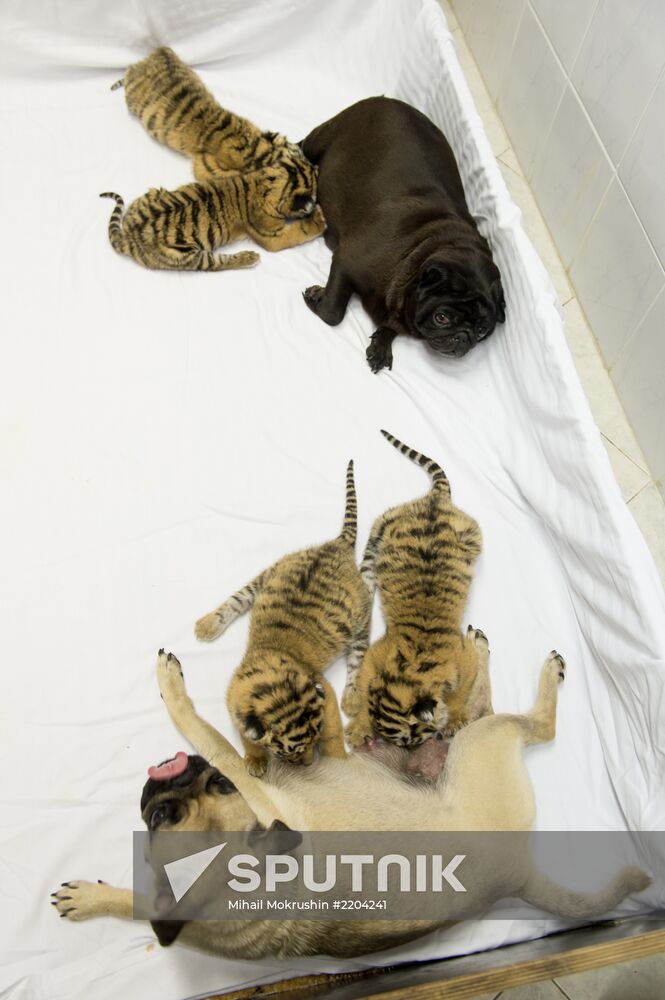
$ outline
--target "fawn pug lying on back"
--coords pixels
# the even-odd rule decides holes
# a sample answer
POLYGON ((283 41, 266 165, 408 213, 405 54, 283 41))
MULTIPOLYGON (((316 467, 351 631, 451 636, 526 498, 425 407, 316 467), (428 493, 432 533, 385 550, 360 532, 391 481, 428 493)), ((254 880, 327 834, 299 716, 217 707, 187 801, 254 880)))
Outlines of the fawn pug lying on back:
POLYGON ((256 776, 264 774, 270 752, 288 761, 310 764, 317 743, 322 754, 345 757, 343 729, 334 692, 323 676, 323 670, 345 652, 349 670, 354 671, 367 646, 371 600, 354 559, 357 513, 352 461, 347 469, 345 518, 342 533, 329 543, 285 556, 196 624, 196 636, 203 640, 215 640, 240 615, 253 608, 247 650, 229 685, 227 699, 230 713, 238 725, 245 749, 247 769, 256 776))
MULTIPOLYGON (((307 769, 272 759, 264 781, 249 775, 240 756, 222 735, 199 716, 186 692, 178 659, 162 652, 157 665, 158 679, 163 700, 176 727, 201 754, 175 766, 177 778, 147 782, 142 799, 142 815, 150 830, 249 830, 274 826, 306 831, 364 830, 529 831, 534 821, 533 790, 520 752, 526 745, 551 740, 555 732, 557 689, 564 672, 563 659, 554 651, 543 665, 535 707, 525 715, 488 715, 468 725, 453 738, 442 775, 430 786, 411 784, 365 754, 353 754, 343 759, 324 757, 307 769)), ((536 870, 528 850, 510 853, 510 864, 497 865, 495 852, 474 852, 465 859, 465 874, 479 892, 442 895, 440 920, 289 920, 157 921, 152 924, 162 945, 179 942, 227 958, 251 959, 322 954, 349 957, 384 949, 418 938, 448 922, 461 920, 508 896, 517 897, 557 915, 577 920, 599 916, 616 906, 627 894, 644 890, 651 880, 638 868, 624 868, 606 888, 596 893, 583 893, 559 887, 536 870)), ((132 918, 133 892, 97 882, 71 880, 54 893, 53 904, 60 915, 74 921, 105 915, 132 918)), ((473 636, 478 649, 481 684, 489 688, 487 640, 479 632, 473 636)))
POLYGON ((378 736, 397 745, 414 747, 438 732, 451 735, 469 720, 479 717, 487 708, 474 703, 474 685, 478 667, 477 648, 470 630, 465 636, 459 627, 471 584, 473 565, 481 550, 481 529, 471 517, 453 505, 447 476, 435 462, 402 444, 386 431, 381 431, 394 446, 427 471, 433 483, 428 495, 385 512, 373 525, 360 570, 372 594, 378 584, 386 625, 386 634, 369 648, 358 671, 349 670, 341 708, 352 718, 346 733, 352 746, 360 746, 365 736, 378 736))

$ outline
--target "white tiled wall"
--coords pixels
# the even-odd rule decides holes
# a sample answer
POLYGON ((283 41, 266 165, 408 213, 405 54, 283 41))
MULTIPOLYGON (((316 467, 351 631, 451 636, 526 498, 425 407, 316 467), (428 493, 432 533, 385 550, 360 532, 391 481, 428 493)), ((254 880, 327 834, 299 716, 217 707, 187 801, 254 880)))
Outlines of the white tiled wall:
POLYGON ((629 418, 662 491, 665 476, 665 0, 451 0, 454 10, 554 239, 573 286, 589 320, 629 418))

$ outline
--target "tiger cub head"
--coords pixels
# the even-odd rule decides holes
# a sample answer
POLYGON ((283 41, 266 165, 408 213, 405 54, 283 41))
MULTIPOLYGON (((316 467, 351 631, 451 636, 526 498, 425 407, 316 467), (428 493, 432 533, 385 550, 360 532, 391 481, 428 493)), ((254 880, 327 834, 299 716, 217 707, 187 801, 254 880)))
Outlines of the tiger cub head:
POLYGON ((374 735, 398 746, 413 748, 419 746, 437 733, 447 733, 449 713, 445 698, 448 682, 444 682, 437 691, 435 687, 406 684, 393 677, 382 675, 369 688, 369 713, 374 735))
POLYGON ((316 206, 318 169, 309 162, 298 145, 287 140, 285 136, 274 133, 264 133, 265 137, 270 139, 271 147, 267 156, 261 158, 261 169, 255 173, 266 175, 262 185, 264 192, 270 191, 271 206, 288 221, 292 221, 311 216, 316 206))
POLYGON ((421 647, 410 642, 390 641, 382 648, 382 661, 369 688, 369 714, 375 734, 396 745, 413 748, 418 746, 437 733, 450 737, 468 721, 465 712, 470 692, 476 677, 478 666, 475 648, 471 641, 460 635, 450 638, 445 645, 434 649, 421 647))
POLYGON ((320 738, 324 714, 325 693, 322 684, 312 679, 310 675, 282 653, 262 653, 260 664, 260 680, 256 680, 256 674, 250 674, 242 692, 232 710, 239 728, 246 739, 281 759, 293 763, 308 764, 312 762, 314 749, 320 738))

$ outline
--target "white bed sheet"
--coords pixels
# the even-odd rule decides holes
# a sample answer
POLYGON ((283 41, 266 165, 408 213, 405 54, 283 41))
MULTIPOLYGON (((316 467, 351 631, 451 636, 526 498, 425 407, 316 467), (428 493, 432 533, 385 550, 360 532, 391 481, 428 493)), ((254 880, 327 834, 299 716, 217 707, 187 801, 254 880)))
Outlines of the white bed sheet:
MULTIPOLYGON (((553 646, 565 653, 570 668, 561 696, 556 742, 528 751, 541 829, 662 829, 665 825, 665 598, 648 550, 624 504, 571 362, 553 287, 521 227, 466 87, 442 13, 433 0, 255 0, 72 2, 6 0, 0 19, 2 254, 2 566, 3 649, 2 750, 0 996, 15 998, 177 998, 305 971, 363 967, 371 961, 226 962, 156 945, 149 927, 102 920, 74 926, 55 918, 47 894, 63 880, 79 877, 131 884, 131 830, 140 828, 138 801, 146 767, 182 747, 157 695, 153 666, 158 646, 181 656, 191 694, 204 715, 231 734, 223 697, 229 673, 242 654, 247 622, 241 621, 212 647, 195 643, 193 620, 285 552, 332 537, 341 523, 345 464, 355 457, 360 511, 360 545, 377 513, 426 489, 424 477, 379 437, 383 426, 443 463, 457 502, 480 521, 485 541, 466 616, 490 635, 495 708, 528 709, 534 697, 540 663, 553 646), (340 328, 328 329, 305 308, 299 292, 327 276, 330 255, 322 241, 263 258, 257 270, 213 275, 150 273, 113 253, 105 237, 110 204, 96 198, 103 189, 134 197, 152 185, 175 186, 190 179, 189 163, 148 139, 109 84, 157 44, 170 44, 198 70, 224 104, 296 139, 349 103, 375 92, 398 96, 421 108, 444 129, 456 150, 471 207, 493 246, 507 292, 507 325, 460 362, 437 359, 416 342, 396 341, 394 371, 372 376, 363 358, 372 325, 355 300, 340 328)), ((556 922, 473 922, 377 958, 376 963, 459 954, 547 932, 556 922)), ((654 891, 644 897, 653 908, 665 904, 654 891)), ((330 673, 339 690, 342 665, 330 673)))

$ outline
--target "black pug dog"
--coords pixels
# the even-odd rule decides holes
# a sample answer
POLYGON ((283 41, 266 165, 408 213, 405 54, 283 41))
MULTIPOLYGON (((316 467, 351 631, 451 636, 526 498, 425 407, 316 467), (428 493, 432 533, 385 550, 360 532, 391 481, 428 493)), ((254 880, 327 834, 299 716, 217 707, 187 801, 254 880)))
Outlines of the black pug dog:
POLYGON ((469 212, 454 155, 443 133, 423 114, 401 101, 382 97, 364 99, 313 130, 300 145, 308 159, 319 167, 318 198, 327 222, 325 240, 334 253, 326 287, 312 286, 302 293, 309 308, 326 323, 334 326, 342 321, 352 292, 356 292, 377 327, 367 350, 367 360, 374 373, 392 365, 392 342, 397 335, 408 334, 424 340, 434 350, 448 357, 462 357, 506 318, 500 275, 486 240, 481 236, 469 212))

